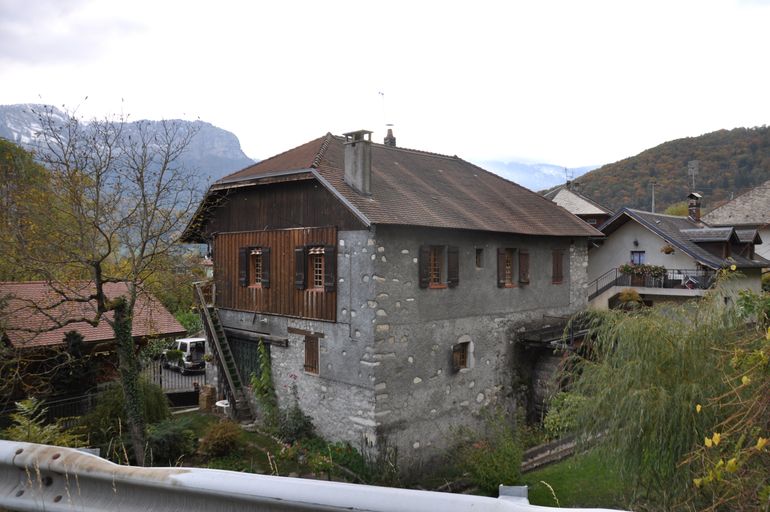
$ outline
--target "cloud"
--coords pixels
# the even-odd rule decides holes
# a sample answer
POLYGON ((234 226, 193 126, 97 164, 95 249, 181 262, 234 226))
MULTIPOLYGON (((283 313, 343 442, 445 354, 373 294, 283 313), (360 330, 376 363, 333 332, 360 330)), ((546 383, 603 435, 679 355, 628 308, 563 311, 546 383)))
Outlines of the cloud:
POLYGON ((93 9, 90 0, 39 0, 32 2, 28 0, 3 0, 0 4, 0 47, 4 48, 0 57, 1 61, 31 65, 40 64, 75 62, 89 60, 102 54, 107 46, 106 41, 137 32, 143 28, 138 23, 120 19, 116 16, 99 12, 93 9))

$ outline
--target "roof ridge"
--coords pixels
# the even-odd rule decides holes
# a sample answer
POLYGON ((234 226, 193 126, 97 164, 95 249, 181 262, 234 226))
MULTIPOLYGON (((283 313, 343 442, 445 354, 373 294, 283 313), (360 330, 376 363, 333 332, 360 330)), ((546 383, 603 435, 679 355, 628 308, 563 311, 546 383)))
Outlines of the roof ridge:
MULTIPOLYGON (((391 150, 399 150, 401 151, 427 155, 432 156, 436 156, 448 159, 461 159, 456 155, 450 155, 417 149, 404 147, 400 146, 392 146, 385 144, 372 141, 370 142, 374 145, 391 150)), ((341 138, 341 136, 334 136, 338 138, 341 138)))

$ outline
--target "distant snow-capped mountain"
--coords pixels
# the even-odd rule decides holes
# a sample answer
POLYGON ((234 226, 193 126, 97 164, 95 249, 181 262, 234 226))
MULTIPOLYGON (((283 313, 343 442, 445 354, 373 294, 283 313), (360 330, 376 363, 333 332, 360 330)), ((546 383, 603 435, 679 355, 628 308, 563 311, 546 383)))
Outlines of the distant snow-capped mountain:
MULTIPOLYGON (((232 172, 239 170, 255 162, 246 156, 241 149, 239 139, 232 133, 202 121, 185 121, 181 120, 177 122, 189 125, 196 133, 180 159, 181 164, 196 171, 206 181, 212 181, 232 172)), ((42 112, 46 109, 51 109, 52 115, 63 123, 66 119, 66 113, 54 107, 34 104, 19 104, 15 105, 0 105, 0 137, 12 141, 29 149, 35 149, 38 133, 43 129, 35 112, 42 112)), ((137 121, 126 123, 129 130, 137 121)), ((149 121, 151 126, 158 122, 149 121)))
POLYGON ((504 162, 496 161, 485 161, 477 164, 482 167, 522 186, 534 191, 547 189, 562 184, 567 180, 576 178, 600 166, 597 165, 574 168, 567 168, 557 165, 542 163, 504 162))

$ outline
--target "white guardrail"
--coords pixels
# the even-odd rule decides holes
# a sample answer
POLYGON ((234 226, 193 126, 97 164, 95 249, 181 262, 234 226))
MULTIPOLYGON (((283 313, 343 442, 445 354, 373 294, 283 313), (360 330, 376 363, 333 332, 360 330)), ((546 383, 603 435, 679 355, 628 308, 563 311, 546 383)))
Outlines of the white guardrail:
MULTIPOLYGON (((483 511, 524 512, 553 511, 553 508, 530 505, 523 488, 501 487, 501 496, 497 498, 392 488, 194 468, 149 468, 117 465, 99 457, 68 448, 0 440, 0 508, 17 511, 161 511, 182 510, 186 512, 201 511, 278 511, 333 510, 382 512, 399 511, 483 511)), ((596 512, 607 509, 571 509, 575 511, 596 512)))

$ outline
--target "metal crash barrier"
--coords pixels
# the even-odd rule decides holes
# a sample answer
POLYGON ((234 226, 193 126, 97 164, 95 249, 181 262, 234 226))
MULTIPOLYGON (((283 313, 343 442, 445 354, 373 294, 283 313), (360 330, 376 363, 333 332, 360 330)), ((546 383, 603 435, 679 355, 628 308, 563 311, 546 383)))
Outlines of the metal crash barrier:
MULTIPOLYGON (((477 496, 381 487, 304 479, 259 475, 219 470, 191 468, 149 468, 117 465, 96 456, 68 448, 0 440, 0 508, 22 511, 160 511, 183 510, 190 512, 198 510, 235 511, 302 511, 307 510, 384 511, 489 511, 522 512, 553 511, 553 508, 530 505, 524 488, 501 487, 501 495, 498 499, 477 496)), ((570 509, 585 512, 607 509, 570 509)))

